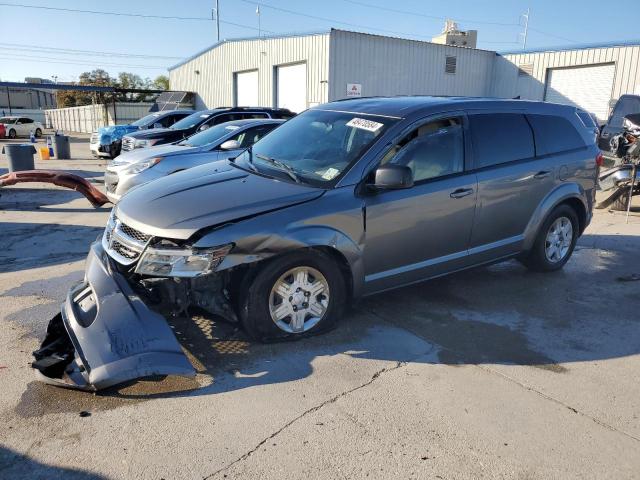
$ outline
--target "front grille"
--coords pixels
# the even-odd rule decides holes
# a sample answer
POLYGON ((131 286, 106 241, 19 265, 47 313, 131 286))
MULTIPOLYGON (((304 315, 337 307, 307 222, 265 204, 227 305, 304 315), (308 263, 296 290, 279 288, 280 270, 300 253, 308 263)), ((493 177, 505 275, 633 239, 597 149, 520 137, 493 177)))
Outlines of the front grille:
POLYGON ((133 138, 125 136, 122 141, 121 149, 124 151, 129 151, 134 149, 135 141, 133 138))
POLYGON ((140 252, 137 252, 121 243, 117 240, 113 240, 112 245, 111 243, 111 248, 115 251, 120 255, 130 260, 136 260, 140 252))
POLYGON ((103 247, 110 256, 119 263, 123 265, 130 265, 137 261, 152 236, 139 231, 123 223, 115 216, 111 216, 105 229, 102 241, 103 247))
POLYGON ((141 242, 146 243, 151 237, 151 235, 148 235, 133 228, 121 223, 120 226, 121 231, 130 237, 140 241, 141 242))

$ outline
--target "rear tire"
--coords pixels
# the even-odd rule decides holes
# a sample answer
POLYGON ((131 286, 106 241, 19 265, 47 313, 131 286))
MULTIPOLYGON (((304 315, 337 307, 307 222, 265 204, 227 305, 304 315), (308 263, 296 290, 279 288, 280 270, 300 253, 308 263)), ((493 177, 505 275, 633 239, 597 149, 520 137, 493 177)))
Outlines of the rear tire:
POLYGON ((571 206, 563 204, 556 207, 548 216, 540 228, 533 246, 529 253, 521 260, 524 265, 532 271, 545 272, 555 271, 563 268, 571 256, 578 238, 580 226, 576 212, 571 206))
POLYGON ((14 129, 10 129, 9 131, 9 135, 8 135, 10 139, 15 139, 17 136, 16 131, 14 129))
POLYGON ((298 339, 326 332, 335 326, 342 315, 347 297, 345 279, 339 267, 332 258, 321 252, 305 250, 272 259, 265 264, 251 281, 246 283, 240 296, 240 319, 244 329, 252 338, 265 343, 289 339, 298 339))
POLYGON ((38 127, 35 131, 35 137, 37 138, 41 138, 42 136, 42 130, 39 128, 38 127))

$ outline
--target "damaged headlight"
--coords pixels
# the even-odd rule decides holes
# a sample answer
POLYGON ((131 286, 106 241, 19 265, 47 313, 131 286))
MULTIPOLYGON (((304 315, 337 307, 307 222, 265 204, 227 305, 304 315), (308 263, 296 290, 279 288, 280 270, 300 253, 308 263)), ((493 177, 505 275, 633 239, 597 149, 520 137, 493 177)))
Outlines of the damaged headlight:
POLYGON ((212 249, 191 249, 147 248, 140 259, 136 268, 136 273, 153 276, 166 277, 194 277, 207 274, 213 271, 222 261, 234 245, 230 244, 212 249))
POLYGON ((161 139, 156 139, 140 140, 136 139, 134 142, 134 148, 147 148, 152 146, 156 144, 161 139))

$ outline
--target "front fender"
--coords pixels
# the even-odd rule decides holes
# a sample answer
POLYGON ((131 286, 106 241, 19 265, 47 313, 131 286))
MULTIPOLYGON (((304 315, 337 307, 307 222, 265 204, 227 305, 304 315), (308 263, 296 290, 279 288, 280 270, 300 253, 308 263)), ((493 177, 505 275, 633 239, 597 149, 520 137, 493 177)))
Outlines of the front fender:
POLYGON ((523 250, 528 251, 532 248, 539 230, 542 224, 553 209, 558 205, 568 200, 578 200, 583 207, 587 225, 590 220, 591 209, 587 202, 587 195, 584 189, 580 184, 574 183, 562 183, 547 195, 538 206, 531 218, 525 230, 524 235, 523 250))
POLYGON ((364 269, 362 261, 362 246, 346 233, 328 226, 312 225, 297 225, 280 232, 265 230, 248 234, 244 230, 241 223, 217 230, 202 237, 194 246, 203 248, 231 243, 235 245, 232 250, 218 267, 216 271, 224 271, 241 265, 252 264, 272 257, 303 248, 310 248, 319 247, 332 249, 343 257, 351 273, 353 296, 358 298, 361 294, 364 278, 364 269))

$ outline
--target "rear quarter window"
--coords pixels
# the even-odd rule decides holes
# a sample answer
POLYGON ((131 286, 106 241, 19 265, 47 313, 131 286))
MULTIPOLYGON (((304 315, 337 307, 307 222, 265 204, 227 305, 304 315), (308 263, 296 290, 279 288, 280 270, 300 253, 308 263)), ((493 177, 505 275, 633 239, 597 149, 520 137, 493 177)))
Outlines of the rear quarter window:
POLYGON ((533 114, 527 116, 533 129, 535 138, 537 155, 545 155, 558 153, 585 147, 585 143, 582 137, 569 120, 563 117, 554 115, 543 115, 533 114))
POLYGON ((535 157, 533 134, 528 122, 523 114, 507 113, 496 113, 494 114, 475 114, 469 115, 469 119, 475 164, 476 168, 480 168, 535 157))

